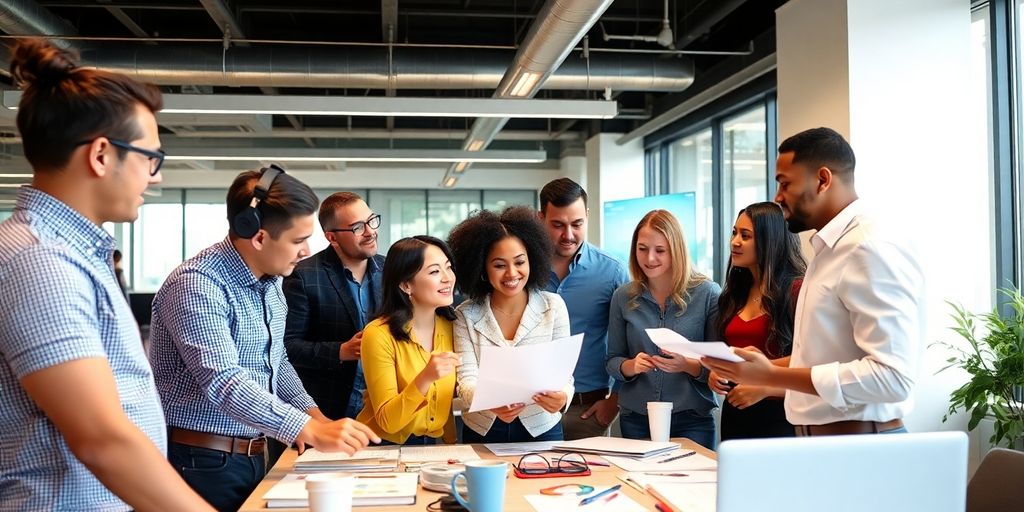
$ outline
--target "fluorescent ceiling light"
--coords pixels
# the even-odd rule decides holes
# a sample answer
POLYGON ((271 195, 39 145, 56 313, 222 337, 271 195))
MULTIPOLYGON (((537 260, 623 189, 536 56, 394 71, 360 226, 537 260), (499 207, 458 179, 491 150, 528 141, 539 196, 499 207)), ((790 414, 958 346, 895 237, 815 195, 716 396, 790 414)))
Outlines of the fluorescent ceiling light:
POLYGON ((484 141, 479 139, 474 139, 467 145, 466 149, 469 151, 479 151, 484 146, 484 141))
POLYGON ((30 178, 34 176, 30 173, 16 173, 12 174, 0 174, 0 178, 30 178))
POLYGON ((480 151, 413 149, 337 149, 271 148, 164 148, 167 153, 166 160, 254 161, 305 162, 480 162, 507 163, 537 163, 547 160, 547 152, 538 150, 494 150, 480 151))
POLYGON ((529 72, 524 72, 516 81, 509 94, 513 96, 528 96, 541 77, 541 74, 529 72))
MULTIPOLYGON (((328 116, 459 117, 604 119, 616 117, 618 111, 616 102, 601 100, 567 100, 488 98, 421 98, 399 97, 342 97, 234 95, 164 94, 164 113, 215 114, 262 114, 328 116)), ((16 111, 21 95, 21 91, 3 91, 3 107, 16 111)))
POLYGON ((451 176, 446 179, 444 183, 444 187, 449 188, 453 187, 457 181, 457 177, 451 176))
POLYGON ((453 169, 455 173, 461 173, 465 171, 468 165, 468 162, 464 161, 463 161, 456 164, 453 169))

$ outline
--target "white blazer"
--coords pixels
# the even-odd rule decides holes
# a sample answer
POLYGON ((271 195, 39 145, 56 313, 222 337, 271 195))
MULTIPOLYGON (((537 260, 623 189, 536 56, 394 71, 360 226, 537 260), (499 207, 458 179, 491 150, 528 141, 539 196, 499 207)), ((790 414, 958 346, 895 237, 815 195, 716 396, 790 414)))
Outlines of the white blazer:
MULTIPOLYGON (((456 319, 453 325, 455 348, 463 360, 457 372, 459 394, 464 408, 468 408, 472 401, 478 378, 480 347, 486 345, 503 347, 544 343, 571 335, 567 308, 561 296, 545 291, 530 291, 528 297, 528 303, 513 340, 506 340, 491 310, 489 295, 481 301, 465 301, 456 310, 456 319)), ((529 433, 535 437, 545 433, 561 421, 561 412, 549 413, 536 404, 530 404, 517 416, 529 433)), ((491 411, 481 411, 470 413, 464 411, 462 417, 467 426, 482 436, 487 434, 496 418, 491 411)), ((575 394, 573 380, 572 376, 562 390, 569 399, 575 394)))

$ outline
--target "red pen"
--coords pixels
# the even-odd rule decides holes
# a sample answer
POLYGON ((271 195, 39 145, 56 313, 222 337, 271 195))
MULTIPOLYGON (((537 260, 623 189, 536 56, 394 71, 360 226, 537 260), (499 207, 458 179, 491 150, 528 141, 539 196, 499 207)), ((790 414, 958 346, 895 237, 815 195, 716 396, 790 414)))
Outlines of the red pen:
POLYGON ((600 501, 604 504, 616 498, 619 494, 620 493, 615 493, 600 501))

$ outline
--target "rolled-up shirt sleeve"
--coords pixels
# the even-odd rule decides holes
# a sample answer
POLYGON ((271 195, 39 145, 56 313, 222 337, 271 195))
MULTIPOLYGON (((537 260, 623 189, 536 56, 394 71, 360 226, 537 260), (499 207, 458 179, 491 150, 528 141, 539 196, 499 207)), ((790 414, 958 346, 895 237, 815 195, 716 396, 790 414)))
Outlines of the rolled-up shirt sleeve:
POLYGON ((865 355, 859 359, 816 365, 811 368, 811 380, 821 398, 837 409, 843 410, 853 405, 904 401, 910 396, 923 347, 921 327, 925 306, 922 302, 924 281, 922 273, 906 250, 888 242, 878 241, 857 247, 845 267, 836 292, 849 312, 855 344, 865 355))

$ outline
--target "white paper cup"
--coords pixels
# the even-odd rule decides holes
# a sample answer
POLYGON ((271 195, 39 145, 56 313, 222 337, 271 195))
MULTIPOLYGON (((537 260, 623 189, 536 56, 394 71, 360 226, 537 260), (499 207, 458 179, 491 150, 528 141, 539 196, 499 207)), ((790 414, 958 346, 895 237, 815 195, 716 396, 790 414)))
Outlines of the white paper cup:
POLYGON ((320 473, 308 475, 305 477, 310 512, 351 512, 352 498, 355 481, 355 476, 348 473, 320 473))
POLYGON ((650 435, 652 441, 661 442, 665 442, 669 441, 670 430, 673 404, 670 402, 647 402, 650 435))

